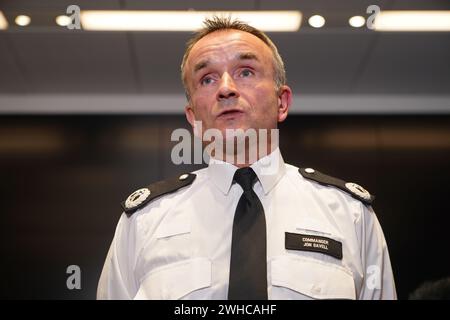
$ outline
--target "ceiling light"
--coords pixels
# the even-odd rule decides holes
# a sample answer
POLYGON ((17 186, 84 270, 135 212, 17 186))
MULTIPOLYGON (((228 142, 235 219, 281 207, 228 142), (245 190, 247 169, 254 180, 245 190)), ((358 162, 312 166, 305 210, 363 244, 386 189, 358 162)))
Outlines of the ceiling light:
POLYGON ((237 18, 263 31, 297 31, 300 27, 302 15, 300 11, 231 11, 225 12, 191 11, 109 11, 90 10, 81 12, 81 22, 84 30, 107 31, 192 31, 201 28, 203 20, 214 15, 237 18))
POLYGON ((361 16, 354 16, 349 19, 349 24, 353 27, 357 28, 361 27, 365 25, 365 18, 361 16))
POLYGON ((381 11, 376 17, 374 23, 374 30, 379 31, 450 31, 450 11, 381 11))
POLYGON ((56 18, 56 22, 59 26, 63 26, 64 27, 68 25, 72 22, 72 19, 69 17, 65 15, 61 15, 57 17, 56 18))
POLYGON ((31 20, 31 18, 29 16, 25 15, 20 15, 15 18, 15 23, 20 26, 26 26, 30 24, 31 20))
POLYGON ((320 28, 325 25, 325 20, 322 16, 318 15, 314 15, 309 18, 308 22, 310 25, 311 26, 315 28, 320 28))
POLYGON ((0 12, 0 30, 3 30, 7 29, 8 25, 8 23, 5 17, 1 11, 0 12))

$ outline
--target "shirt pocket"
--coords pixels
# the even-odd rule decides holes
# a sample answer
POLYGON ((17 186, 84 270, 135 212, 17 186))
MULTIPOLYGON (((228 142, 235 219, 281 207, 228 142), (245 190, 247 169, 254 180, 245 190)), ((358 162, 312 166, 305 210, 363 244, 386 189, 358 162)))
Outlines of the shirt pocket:
POLYGON ((163 223, 156 231, 155 235, 157 239, 162 239, 185 234, 189 234, 191 231, 191 226, 190 221, 188 217, 183 216, 176 219, 172 219, 163 223))
POLYGON ((341 266, 311 258, 296 256, 279 256, 271 260, 271 271, 272 299, 349 299, 354 300, 356 297, 355 286, 351 271, 341 266))
POLYGON ((137 300, 147 299, 154 300, 175 300, 185 297, 194 291, 211 286, 211 261, 207 258, 194 258, 177 262, 155 269, 145 276, 134 299, 137 300))

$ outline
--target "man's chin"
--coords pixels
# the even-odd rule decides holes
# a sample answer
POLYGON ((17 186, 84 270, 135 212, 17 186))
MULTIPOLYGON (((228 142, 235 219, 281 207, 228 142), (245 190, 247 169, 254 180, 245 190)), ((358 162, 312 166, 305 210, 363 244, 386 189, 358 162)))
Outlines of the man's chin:
MULTIPOLYGON (((211 141, 212 138, 221 140, 225 142, 227 140, 232 139, 243 136, 247 134, 253 134, 252 130, 254 130, 249 124, 245 123, 239 123, 235 122, 237 123, 232 123, 225 125, 220 124, 213 127, 208 128, 204 128, 203 133, 203 139, 211 141)), ((254 132, 257 134, 257 131, 254 132)))
POLYGON ((249 126, 247 125, 237 125, 233 126, 229 126, 225 128, 220 129, 220 130, 222 134, 225 138, 230 138, 241 135, 249 130, 249 126))
POLYGON ((220 131, 225 132, 225 130, 229 129, 232 130, 236 130, 240 129, 242 130, 246 130, 251 127, 249 123, 246 122, 248 121, 242 121, 242 119, 236 119, 233 121, 229 121, 221 122, 217 123, 217 127, 220 131))

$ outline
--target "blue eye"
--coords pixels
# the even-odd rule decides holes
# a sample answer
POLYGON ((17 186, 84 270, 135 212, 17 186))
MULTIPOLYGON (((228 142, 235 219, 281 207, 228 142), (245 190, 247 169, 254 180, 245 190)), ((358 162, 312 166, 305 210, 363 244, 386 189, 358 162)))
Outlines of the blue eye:
POLYGON ((253 74, 253 73, 252 71, 248 69, 244 69, 241 73, 241 76, 246 77, 247 77, 253 74))
POLYGON ((206 77, 204 78, 200 81, 201 85, 205 85, 210 84, 212 83, 213 79, 209 77, 206 77))

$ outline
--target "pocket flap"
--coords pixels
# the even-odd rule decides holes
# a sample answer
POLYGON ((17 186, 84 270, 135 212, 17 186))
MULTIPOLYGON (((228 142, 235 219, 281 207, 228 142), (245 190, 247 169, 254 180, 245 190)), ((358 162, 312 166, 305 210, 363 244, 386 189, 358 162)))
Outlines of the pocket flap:
POLYGON ((167 265, 152 271, 145 277, 141 284, 137 294, 134 299, 164 299, 172 300, 179 299, 188 294, 196 290, 211 286, 211 261, 206 258, 193 258, 195 259, 185 260, 167 265))
POLYGON ((189 233, 191 232, 191 227, 190 220, 186 217, 181 218, 181 217, 176 220, 171 221, 167 221, 163 224, 156 230, 156 234, 155 234, 157 239, 179 235, 189 233))
POLYGON ((329 263, 324 262, 309 258, 301 257, 280 256, 275 258, 271 262, 271 275, 272 285, 277 286, 285 287, 315 299, 356 299, 354 280, 350 272, 342 267, 329 263))

